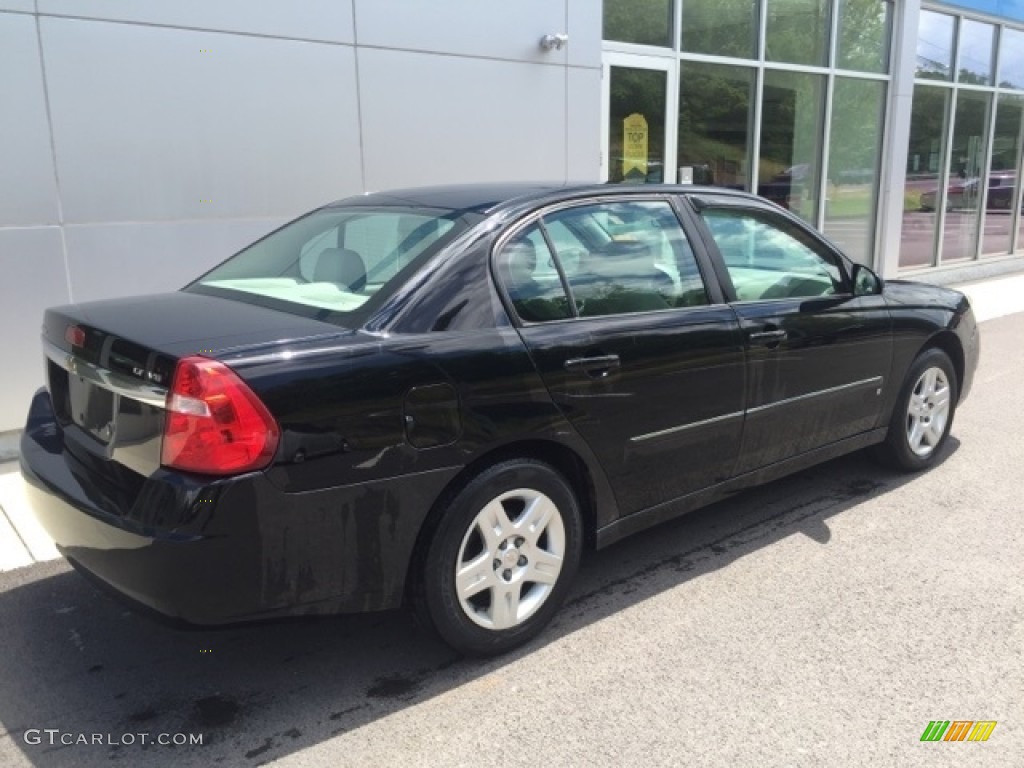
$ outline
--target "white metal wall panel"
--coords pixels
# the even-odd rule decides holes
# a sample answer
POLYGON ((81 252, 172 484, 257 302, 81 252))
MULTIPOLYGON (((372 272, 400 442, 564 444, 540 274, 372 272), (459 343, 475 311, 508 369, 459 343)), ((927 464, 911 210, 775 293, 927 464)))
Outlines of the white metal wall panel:
POLYGON ((65 221, 93 222, 289 215, 360 188, 357 118, 353 51, 351 47, 99 22, 43 18, 41 22, 65 221))
POLYGON ((600 69, 602 64, 601 55, 601 48, 603 32, 603 4, 601 0, 566 0, 567 8, 569 41, 567 47, 568 64, 572 66, 590 67, 600 69))
POLYGON ((67 279, 60 240, 60 230, 56 227, 0 229, 0 325, 4 330, 2 384, 0 388, 0 431, 23 427, 31 395, 44 382, 44 366, 40 335, 44 307, 68 303, 67 279))
POLYGON ((350 0, 303 0, 299 3, 282 0, 38 0, 40 13, 202 29, 341 42, 353 42, 352 7, 350 0))
POLYGON ((163 292, 176 290, 250 243, 283 223, 277 219, 251 219, 247 220, 207 220, 89 225, 73 225, 66 228, 66 235, 73 299, 78 302, 130 295, 163 292))
POLYGON ((0 13, 0 148, 0 226, 23 226, 58 223, 58 211, 56 187, 45 105, 42 73, 34 18, 28 15, 0 13))
POLYGON ((569 68, 568 73, 567 119, 568 123, 566 135, 567 181, 598 181, 600 174, 601 124, 604 118, 601 112, 601 69, 569 68))
POLYGON ((540 49, 539 42, 542 35, 566 32, 565 3, 550 0, 448 0, 441 2, 425 2, 421 0, 356 0, 355 20, 358 45, 436 52, 452 55, 498 58, 564 65, 568 49, 547 52, 540 49))
POLYGON ((497 180, 559 180, 565 178, 565 70, 518 63, 364 48, 358 55, 362 92, 367 95, 363 107, 363 143, 368 189, 384 189, 395 186, 497 180))

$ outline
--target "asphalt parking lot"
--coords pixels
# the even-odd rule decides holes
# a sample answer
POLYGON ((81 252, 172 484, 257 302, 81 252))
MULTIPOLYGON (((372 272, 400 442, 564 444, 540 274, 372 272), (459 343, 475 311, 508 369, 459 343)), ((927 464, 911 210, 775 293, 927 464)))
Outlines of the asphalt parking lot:
POLYGON ((880 469, 865 455, 850 456, 744 494, 588 557, 570 602, 539 641, 505 658, 484 662, 462 660, 420 635, 404 613, 205 631, 176 630, 128 612, 58 560, 0 573, 0 765, 71 766, 122 765, 585 766, 1019 766, 1024 765, 1024 485, 1021 480, 1024 455, 1024 313, 984 322, 982 359, 973 393, 957 417, 943 463, 927 474, 905 477, 880 469), (998 721, 988 742, 922 743, 920 737, 931 720, 998 721), (143 746, 139 741, 162 734, 202 734, 202 746, 143 746), (103 744, 59 743, 97 734, 103 744))

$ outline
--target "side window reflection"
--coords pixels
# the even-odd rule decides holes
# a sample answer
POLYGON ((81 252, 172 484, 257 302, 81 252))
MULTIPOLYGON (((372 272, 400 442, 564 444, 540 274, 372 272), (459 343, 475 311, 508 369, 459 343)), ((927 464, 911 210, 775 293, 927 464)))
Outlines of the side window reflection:
POLYGON ((750 211, 727 209, 705 209, 701 214, 716 244, 731 278, 738 301, 749 301, 834 295, 845 290, 843 272, 835 256, 823 248, 815 248, 809 237, 790 222, 750 211))
POLYGON ((670 205, 663 201, 621 201, 566 209, 546 216, 544 222, 568 282, 577 311, 581 317, 623 314, 705 305, 709 302, 692 249, 670 205))
POLYGON ((503 245, 496 259, 498 277, 510 299, 516 312, 522 320, 529 322, 541 322, 571 317, 569 302, 543 236, 538 226, 534 224, 511 238, 503 245))

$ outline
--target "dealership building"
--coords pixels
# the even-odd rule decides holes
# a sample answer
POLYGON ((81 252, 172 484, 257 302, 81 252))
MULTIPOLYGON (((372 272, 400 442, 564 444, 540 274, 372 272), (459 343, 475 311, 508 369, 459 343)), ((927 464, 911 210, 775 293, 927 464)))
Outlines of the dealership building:
POLYGON ((885 275, 951 282, 1024 269, 1021 168, 1024 139, 1024 0, 965 0, 941 3, 899 0, 302 0, 0 0, 0 321, 3 325, 0 448, 21 425, 31 393, 43 380, 40 315, 48 305, 175 289, 243 245, 307 209, 347 195, 401 186, 496 180, 605 180, 618 183, 700 183, 750 190, 777 202, 826 233, 851 256, 885 275))

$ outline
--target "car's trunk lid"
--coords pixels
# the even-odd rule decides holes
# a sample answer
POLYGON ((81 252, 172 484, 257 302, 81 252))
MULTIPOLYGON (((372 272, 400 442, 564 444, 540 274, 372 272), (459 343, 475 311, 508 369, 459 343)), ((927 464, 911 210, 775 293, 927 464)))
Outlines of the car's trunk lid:
POLYGON ((345 329, 327 323, 248 303, 195 293, 175 292, 163 294, 109 300, 58 307, 47 312, 44 334, 51 342, 62 344, 66 325, 75 323, 93 331, 93 342, 120 339, 173 358, 194 354, 218 355, 230 349, 278 343, 315 336, 345 334, 345 329))
POLYGON ((43 343, 47 359, 47 382, 57 420, 62 429, 65 447, 94 479, 108 482, 111 493, 118 496, 137 474, 139 480, 159 470, 165 399, 178 359, 191 355, 237 359, 249 353, 263 353, 349 335, 353 332, 327 323, 224 298, 180 292, 56 307, 45 312, 43 343))

